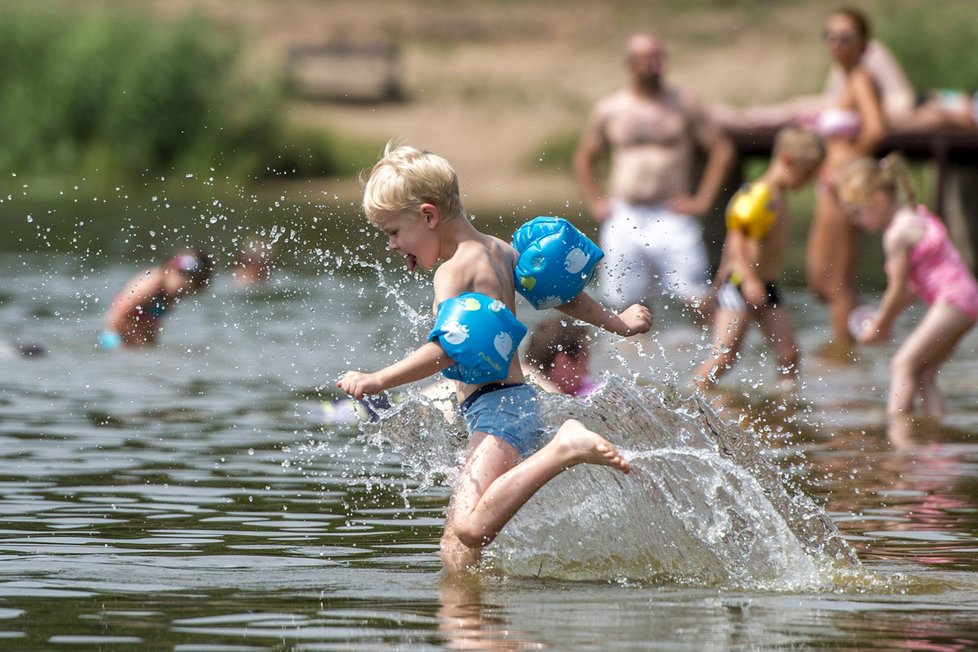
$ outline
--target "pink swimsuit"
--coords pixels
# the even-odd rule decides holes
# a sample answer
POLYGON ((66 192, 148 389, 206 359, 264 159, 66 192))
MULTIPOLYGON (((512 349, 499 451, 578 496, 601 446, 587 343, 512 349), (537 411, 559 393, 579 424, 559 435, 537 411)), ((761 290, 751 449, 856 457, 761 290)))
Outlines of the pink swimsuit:
POLYGON ((919 206, 916 213, 925 220, 926 228, 924 236, 910 251, 910 283, 917 294, 931 306, 940 299, 946 301, 974 319, 978 318, 978 283, 973 276, 950 241, 946 230, 942 222, 923 206, 919 206))

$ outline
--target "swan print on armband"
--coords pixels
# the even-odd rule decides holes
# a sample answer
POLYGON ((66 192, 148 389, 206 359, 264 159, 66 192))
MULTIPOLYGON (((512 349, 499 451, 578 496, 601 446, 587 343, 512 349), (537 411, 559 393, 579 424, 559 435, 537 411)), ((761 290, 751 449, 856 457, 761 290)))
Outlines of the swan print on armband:
POLYGON ((444 332, 442 336, 446 342, 452 345, 460 345, 468 339, 469 335, 469 328, 456 320, 452 320, 445 323, 442 327, 444 332))
POLYGON ((575 247, 567 253, 564 263, 564 270, 571 274, 578 274, 582 272, 589 261, 591 256, 585 252, 580 248, 575 247))
POLYGON ((493 342, 495 350, 505 360, 509 360, 513 350, 513 340, 509 333, 500 331, 495 337, 493 342))

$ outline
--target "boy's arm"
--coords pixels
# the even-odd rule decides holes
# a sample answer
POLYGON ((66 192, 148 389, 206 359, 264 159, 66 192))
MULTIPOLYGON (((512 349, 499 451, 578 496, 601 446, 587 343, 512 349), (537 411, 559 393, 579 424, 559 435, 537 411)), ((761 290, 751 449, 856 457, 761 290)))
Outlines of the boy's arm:
POLYGON ((454 362, 444 351, 440 345, 434 342, 428 342, 393 364, 378 371, 370 373, 349 370, 337 383, 337 387, 359 400, 365 395, 377 394, 391 388, 423 379, 451 366, 454 362))
POLYGON ((729 248, 729 270, 731 274, 735 272, 741 276, 740 287, 741 293, 749 304, 755 306, 764 306, 767 302, 767 292, 764 286, 764 280, 757 274, 758 261, 754 260, 751 251, 752 237, 740 229, 731 229, 728 233, 728 238, 726 243, 729 248))
POLYGON ((593 325, 618 335, 627 336, 648 332, 651 327, 651 313, 647 307, 636 304, 617 314, 602 305, 585 292, 581 292, 572 300, 557 307, 559 311, 573 318, 593 325))

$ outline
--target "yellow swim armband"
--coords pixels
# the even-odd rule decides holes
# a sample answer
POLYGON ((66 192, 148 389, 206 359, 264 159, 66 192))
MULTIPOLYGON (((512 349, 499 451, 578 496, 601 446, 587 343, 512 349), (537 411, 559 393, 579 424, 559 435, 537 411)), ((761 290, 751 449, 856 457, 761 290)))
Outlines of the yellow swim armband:
POLYGON ((776 215, 773 205, 772 193, 768 184, 761 182, 756 182, 752 184, 746 184, 737 191, 728 204, 726 214, 726 224, 728 230, 738 230, 746 232, 752 238, 761 239, 769 232, 774 223, 776 215))

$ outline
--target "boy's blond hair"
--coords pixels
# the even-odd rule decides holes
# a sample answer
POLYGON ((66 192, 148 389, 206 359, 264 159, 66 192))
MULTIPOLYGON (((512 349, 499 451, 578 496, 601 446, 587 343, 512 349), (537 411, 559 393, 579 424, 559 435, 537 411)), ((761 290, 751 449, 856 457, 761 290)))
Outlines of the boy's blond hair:
POLYGON ((773 147, 773 156, 787 155, 802 163, 807 163, 814 166, 821 163, 825 155, 824 145, 820 137, 813 131, 794 126, 788 126, 779 130, 776 135, 773 147))
POLYGON ((416 209, 423 203, 433 204, 442 212, 444 220, 465 215, 461 202, 457 175, 447 160, 426 150, 420 150, 400 142, 391 140, 386 146, 383 156, 373 167, 365 183, 362 207, 367 218, 373 222, 380 215, 393 215, 416 209))

